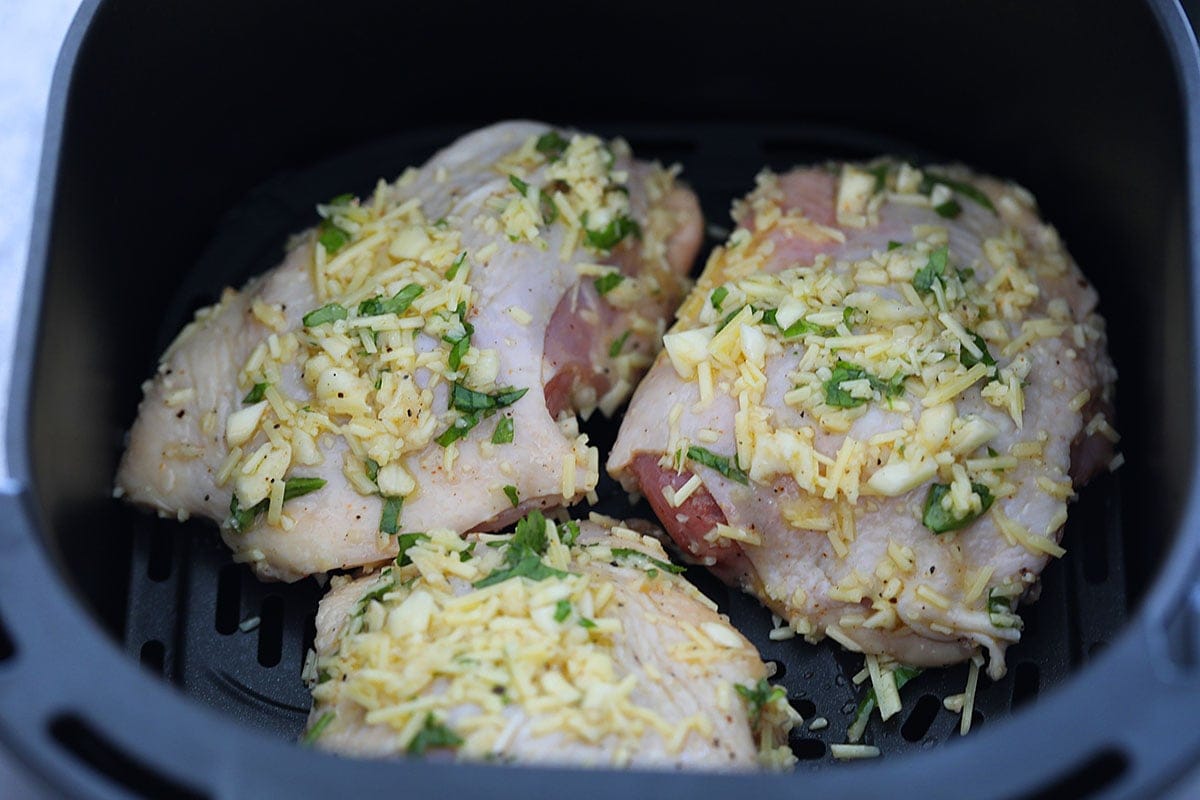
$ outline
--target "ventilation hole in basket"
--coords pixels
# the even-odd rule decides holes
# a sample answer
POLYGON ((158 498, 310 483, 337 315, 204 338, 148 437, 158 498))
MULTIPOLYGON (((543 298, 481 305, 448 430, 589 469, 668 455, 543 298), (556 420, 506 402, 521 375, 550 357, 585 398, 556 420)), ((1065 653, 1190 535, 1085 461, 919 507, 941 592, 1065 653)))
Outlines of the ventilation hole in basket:
POLYGON ((8 633, 6 628, 2 620, 0 620, 0 663, 2 663, 15 655, 16 649, 14 644, 8 633))
POLYGON ((796 700, 792 700, 791 704, 804 720, 808 720, 816 716, 816 705, 812 700, 806 699, 800 699, 796 700))
POLYGON ((1012 705, 1014 709, 1036 699, 1040 686, 1040 679, 1039 670, 1036 664, 1032 662, 1022 662, 1015 668, 1012 696, 1012 705))
POLYGON ((776 681, 784 677, 787 671, 785 663, 779 660, 770 660, 765 663, 768 665, 768 671, 770 674, 769 680, 776 681), (773 673, 771 670, 773 665, 773 673))
POLYGON ((163 531, 156 531, 150 536, 149 549, 147 561, 147 577, 151 580, 157 582, 163 582, 171 576, 173 554, 175 537, 163 531))
POLYGON ((216 604, 215 627, 218 633, 225 635, 231 634, 238 629, 241 618, 241 566, 234 564, 228 564, 221 568, 218 578, 216 604))
POLYGON ((790 746, 793 753, 798 760, 815 760, 824 757, 827 749, 825 743, 819 739, 813 738, 795 738, 790 742, 790 746))
POLYGON ((1109 567, 1107 553, 1107 543, 1104 536, 1082 536, 1075 539, 1081 543, 1083 575, 1086 581, 1092 584, 1102 584, 1109 578, 1109 567))
POLYGON ((165 655, 165 647, 162 642, 155 640, 151 640, 145 642, 140 649, 140 661, 142 665, 161 675, 164 671, 165 655))
POLYGON ((74 715, 59 715, 52 720, 49 727, 50 734, 68 752, 87 765, 119 786, 138 796, 153 797, 169 797, 181 800, 206 800, 209 796, 160 773, 127 754, 100 734, 86 722, 74 715))
POLYGON ((902 735, 908 742, 918 742, 926 736, 942 705, 935 696, 927 694, 920 698, 907 718, 901 728, 902 735))
POLYGON ((284 618, 284 602, 281 596, 275 595, 270 595, 263 601, 260 613, 260 623, 258 627, 258 646, 257 659, 261 666, 269 668, 274 667, 281 661, 284 618))
POLYGON ((1027 800, 1057 800, 1065 797, 1076 798, 1080 800, 1097 795, 1114 785, 1129 768, 1129 760, 1125 754, 1115 749, 1106 749, 1094 755, 1086 761, 1065 773, 1051 785, 1039 792, 1029 796, 1027 800))

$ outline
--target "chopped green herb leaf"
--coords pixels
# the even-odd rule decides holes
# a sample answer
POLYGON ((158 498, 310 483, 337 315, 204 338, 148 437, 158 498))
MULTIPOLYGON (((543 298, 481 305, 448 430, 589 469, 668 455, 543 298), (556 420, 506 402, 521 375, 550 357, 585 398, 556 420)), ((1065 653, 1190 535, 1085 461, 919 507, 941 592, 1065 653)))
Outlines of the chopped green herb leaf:
POLYGON ((923 294, 932 291, 933 282, 941 279, 947 264, 948 256, 948 246, 943 246, 931 252, 926 266, 916 272, 912 280, 912 285, 918 292, 923 294))
POLYGON ((546 520, 539 510, 534 510, 517 523, 514 534, 509 541, 505 555, 505 566, 495 571, 483 579, 473 584, 474 588, 482 588, 518 577, 526 577, 536 582, 553 577, 565 577, 568 573, 552 568, 542 562, 541 557, 545 552, 549 542, 546 532, 546 520))
POLYGON ((885 163, 868 169, 867 172, 871 174, 875 177, 874 193, 878 193, 886 188, 886 181, 889 169, 889 165, 885 163))
POLYGON ((560 622, 564 621, 571 614, 571 603, 565 599, 557 601, 554 616, 555 621, 560 622))
POLYGON ((606 294, 624 281, 625 277, 619 272, 615 271, 611 271, 602 276, 595 279, 594 284, 598 292, 602 295, 606 294))
POLYGON ((519 506, 519 496, 517 488, 513 485, 505 485, 503 488, 503 492, 509 500, 513 507, 519 506))
POLYGON ((902 247, 902 243, 894 240, 889 240, 887 244, 887 251, 893 251, 902 247))
POLYGON ((986 342, 983 337, 973 331, 967 330, 968 335, 970 336, 976 346, 981 352, 981 357, 976 357, 968 350, 964 346, 960 350, 959 357, 960 363, 964 366, 969 368, 981 362, 988 366, 993 366, 997 363, 988 349, 986 342))
POLYGON ((950 199, 934 207, 935 212, 941 217, 951 219, 957 218, 962 213, 962 208, 954 199, 950 199))
POLYGON ((513 187, 523 196, 527 194, 529 189, 529 184, 515 176, 510 174, 509 176, 509 180, 513 187))
POLYGON ((943 184, 955 192, 968 198, 987 209, 995 213, 996 209, 986 194, 971 184, 955 180, 942 175, 927 171, 924 175, 919 188, 922 193, 929 194, 935 184, 943 184))
POLYGON ((333 721, 336 715, 334 711, 327 711, 320 716, 316 722, 303 737, 302 744, 306 746, 310 746, 317 741, 331 722, 333 721))
POLYGON ((318 226, 318 242, 328 254, 332 255, 338 251, 350 241, 351 234, 328 219, 323 219, 318 226))
POLYGON ((403 506, 403 498, 396 496, 385 496, 383 499, 383 505, 379 527, 379 531, 386 534, 396 534, 398 531, 400 518, 403 506))
POLYGON ((452 443, 466 436, 479 422, 479 418, 477 414, 464 414, 459 417, 441 434, 435 438, 435 442, 443 447, 447 447, 452 443))
POLYGON ((987 605, 990 620, 993 626, 999 628, 1019 628, 1024 627, 1021 618, 1013 612, 1012 598, 1000 593, 999 594, 994 586, 989 592, 987 605))
POLYGON ((540 136, 537 140, 535 146, 537 151, 546 155, 550 161, 554 161, 560 158, 569 145, 568 141, 556 131, 552 130, 540 136))
POLYGON ((744 485, 748 485, 749 479, 746 473, 740 469, 736 462, 736 458, 733 459, 715 454, 705 448, 697 446, 690 446, 687 451, 687 457, 691 460, 713 469, 725 477, 744 485))
POLYGON ((641 229, 639 224, 631 218, 623 214, 610 221, 604 228, 597 230, 590 229, 585 227, 586 242, 592 247, 599 250, 610 250, 628 236, 633 234, 636 238, 641 238, 641 229))
POLYGON ((372 459, 367 458, 364 462, 364 471, 366 475, 371 482, 376 483, 379 469, 379 464, 372 459))
POLYGON ((410 755, 423 755, 429 748, 443 748, 456 747, 462 744, 463 740, 451 729, 436 719, 432 713, 428 713, 421 729, 408 744, 407 751, 410 755))
POLYGON ((305 327, 313 327, 339 320, 343 320, 347 318, 348 314, 347 310, 341 305, 335 302, 321 307, 310 312, 303 317, 302 321, 305 327))
POLYGON ((685 567, 679 566, 653 557, 639 550, 631 548, 612 548, 611 551, 614 558, 629 558, 650 563, 663 570, 675 574, 680 574, 685 572, 685 567))
POLYGON ((584 617, 580 617, 578 624, 582 627, 586 629, 592 629, 596 627, 596 623, 592 620, 584 617))
POLYGON ((243 404, 252 404, 260 402, 264 398, 265 390, 272 384, 265 382, 260 383, 256 383, 243 399, 243 404))
POLYGON ((433 226, 442 229, 446 228, 448 226, 448 222, 447 217, 443 216, 434 221, 433 226))
POLYGON ((710 303, 714 309, 720 311, 722 304, 728 295, 729 291, 725 286, 720 286, 711 293, 710 298, 710 303))
MULTIPOLYGON (((857 742, 861 737, 871 713, 873 712, 877 705, 877 699, 874 688, 869 688, 857 708, 854 720, 848 730, 847 739, 852 742, 857 742)), ((907 682, 923 672, 920 668, 897 666, 892 672, 896 687, 898 692, 907 682)))
POLYGON ((528 388, 516 389, 509 387, 502 388, 497 394, 491 395, 470 389, 457 382, 453 384, 450 406, 462 412, 490 411, 512 405, 527 393, 528 388))
POLYGON ((491 441, 494 444, 504 444, 511 443, 514 438, 514 422, 512 418, 508 416, 501 416, 492 434, 491 441))
POLYGON ((297 477, 286 480, 283 498, 285 502, 305 495, 323 488, 326 484, 325 480, 320 478, 302 477, 297 477))
POLYGON ((986 486, 976 483, 971 483, 972 491, 980 497, 981 505, 979 512, 969 512, 961 518, 954 516, 951 510, 944 508, 942 501, 950 492, 949 484, 931 484, 924 507, 922 522, 933 533, 938 534, 966 527, 989 509, 995 499, 986 486))
POLYGON ((444 337, 452 346, 447 359, 448 365, 451 370, 459 370, 462 360, 470 348, 470 337, 473 332, 473 325, 471 330, 455 340, 448 337, 444 337))
POLYGON ((734 683, 734 687, 747 706, 747 710, 753 725, 757 725, 764 707, 778 700, 786 699, 787 693, 783 687, 771 686, 765 678, 760 678, 756 685, 748 686, 734 683))
POLYGON ((867 379, 872 388, 886 398, 893 398, 903 393, 906 377, 900 372, 889 381, 883 381, 860 367, 849 362, 839 360, 832 371, 831 378, 824 383, 825 400, 828 405, 841 408, 855 408, 867 402, 869 398, 855 397, 842 387, 843 382, 867 379))
POLYGON ((580 530, 578 522, 569 519, 564 525, 565 531, 560 537, 563 544, 568 547, 573 546, 580 534, 580 530))
POLYGON ((619 355, 630 335, 631 331, 627 330, 610 344, 609 353, 610 357, 615 358, 619 355))
POLYGON ((445 276, 447 281, 453 281, 465 260, 467 253, 465 251, 459 255, 448 270, 445 276))
POLYGON ((989 445, 986 449, 989 456, 994 458, 994 457, 998 456, 998 451, 989 445))
POLYGON ((387 299, 380 297, 371 298, 360 303, 358 310, 359 316, 373 316, 390 313, 398 315, 404 313, 415 299, 423 293, 424 288, 417 284, 408 284, 391 298, 387 299))
POLYGON ((431 538, 425 533, 414 532, 410 533, 400 534, 397 538, 398 551, 395 560, 397 566, 402 567, 412 563, 408 555, 408 551, 419 541, 427 541, 431 538))
POLYGON ((466 562, 472 558, 477 542, 472 542, 462 551, 460 551, 460 562, 466 562))

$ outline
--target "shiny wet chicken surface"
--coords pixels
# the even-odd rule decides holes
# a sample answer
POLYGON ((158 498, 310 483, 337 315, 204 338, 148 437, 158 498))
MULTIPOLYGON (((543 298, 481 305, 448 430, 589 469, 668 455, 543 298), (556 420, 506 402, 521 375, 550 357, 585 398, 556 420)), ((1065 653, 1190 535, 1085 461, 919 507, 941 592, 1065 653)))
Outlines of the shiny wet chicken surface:
POLYGON ((577 430, 576 414, 613 413, 650 362, 668 315, 678 302, 702 232, 695 197, 660 166, 634 160, 624 144, 518 121, 469 133, 419 168, 361 198, 342 196, 321 207, 322 224, 296 238, 281 265, 200 312, 169 350, 146 389, 117 478, 117 493, 168 516, 202 515, 220 522, 226 543, 264 579, 292 580, 328 570, 380 563, 396 555, 396 533, 446 527, 457 531, 499 529, 530 508, 574 503, 596 486, 599 454, 577 430))
POLYGON ((364 757, 449 753, 461 759, 569 765, 741 770, 792 763, 786 732, 797 719, 781 695, 764 681, 767 670, 755 649, 709 601, 674 571, 659 543, 607 518, 555 525, 534 512, 509 536, 470 534, 465 540, 448 530, 406 540, 402 564, 357 580, 337 579, 317 614, 315 649, 307 670, 315 699, 306 737, 319 748, 364 757))
POLYGON ((1094 292, 1023 189, 955 167, 922 171, 896 162, 761 175, 756 191, 734 207, 738 230, 714 254, 627 413, 607 468, 628 487, 644 493, 683 553, 760 598, 797 633, 914 666, 944 665, 987 649, 994 678, 1004 672, 1004 649, 1021 636, 1017 600, 1031 596, 1042 568, 1063 551, 1058 542, 1076 488, 1108 464, 1116 436, 1111 423, 1112 370, 1094 292))

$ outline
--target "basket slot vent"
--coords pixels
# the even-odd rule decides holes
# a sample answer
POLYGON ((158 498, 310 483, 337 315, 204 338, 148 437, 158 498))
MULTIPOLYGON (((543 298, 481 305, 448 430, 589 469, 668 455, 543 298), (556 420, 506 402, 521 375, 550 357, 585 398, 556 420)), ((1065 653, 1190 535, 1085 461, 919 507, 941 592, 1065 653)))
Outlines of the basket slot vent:
POLYGON ((810 720, 816 716, 816 705, 811 699, 793 699, 789 698, 789 702, 798 713, 806 720, 810 720))
POLYGON ((209 796, 164 775, 131 757, 77 716, 67 714, 55 717, 50 723, 49 731, 54 740, 73 756, 121 787, 138 796, 153 797, 169 797, 178 800, 207 800, 209 796))
POLYGON ((925 737, 934 721, 942 704, 937 697, 926 693, 920 697, 901 728, 902 735, 908 742, 917 742, 925 737))
POLYGON ((163 674, 165 661, 165 647, 163 643, 157 640, 151 640, 146 642, 141 646, 139 656, 141 664, 159 675, 163 674))
POLYGON ((14 644, 6 629, 2 619, 0 619, 0 664, 16 655, 16 649, 14 644))
POLYGON ((241 593, 242 569, 236 564, 231 563, 222 567, 219 573, 217 585, 215 625, 217 632, 224 635, 231 634, 238 629, 241 618, 241 593))
POLYGON ((790 746, 797 759, 803 761, 808 761, 820 759, 826 755, 827 749, 826 744, 820 739, 808 737, 793 737, 790 742, 790 746))
POLYGON ((282 652, 284 617, 284 603, 283 598, 277 595, 270 595, 263 600, 260 613, 260 621, 258 629, 258 645, 257 658, 260 665, 267 668, 274 667, 280 663, 282 652))
POLYGON ((1129 769, 1129 759, 1124 753, 1115 749, 1105 749, 1065 773, 1052 784, 1035 794, 1029 796, 1028 800, 1059 800, 1063 798, 1077 798, 1081 800, 1096 796, 1113 786, 1129 769))

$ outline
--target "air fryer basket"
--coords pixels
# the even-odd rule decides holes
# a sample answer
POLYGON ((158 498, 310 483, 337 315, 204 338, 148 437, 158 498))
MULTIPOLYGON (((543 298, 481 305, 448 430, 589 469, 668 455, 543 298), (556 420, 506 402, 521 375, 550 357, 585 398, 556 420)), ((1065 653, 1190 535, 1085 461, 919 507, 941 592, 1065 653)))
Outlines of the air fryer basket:
MULTIPOLYGON (((1196 417, 1193 284, 1200 219, 1196 205, 1200 64, 1183 13, 1165 0, 1112 5, 939 2, 914 9, 881 1, 792 9, 611 3, 592 16, 575 17, 563 4, 421 6, 211 3, 182 7, 114 2, 87 5, 73 28, 56 80, 0 483, 0 741, 63 791, 104 797, 133 793, 220 798, 404 791, 504 795, 723 794, 731 791, 864 793, 872 789, 935 796, 1152 796, 1184 774, 1200 752, 1200 593, 1192 468, 1196 417), (517 115, 628 137, 638 155, 682 163, 710 221, 725 225, 729 201, 747 191, 758 168, 890 152, 922 160, 955 158, 1028 185, 1100 291, 1119 370, 1118 407, 1127 466, 1086 488, 1067 526, 1068 557, 1050 567, 1004 681, 981 684, 973 732, 962 740, 939 699, 963 689, 966 668, 927 672, 904 689, 905 713, 867 730, 884 757, 869 764, 835 764, 826 745, 842 741, 860 690, 847 681, 862 661, 831 646, 768 641, 769 613, 695 569, 688 573, 779 668, 779 679, 804 717, 825 716, 829 728, 792 734, 799 770, 784 776, 698 776, 347 761, 294 747, 309 701, 299 674, 320 590, 314 582, 264 585, 231 561, 210 524, 157 520, 110 500, 111 476, 144 379, 164 346, 197 306, 277 262, 285 236, 311 223, 313 203, 343 191, 364 191, 478 124, 517 115)), ((626 516, 624 494, 606 481, 600 510, 626 516)), ((593 440, 611 442, 616 425, 592 422, 593 440)))

